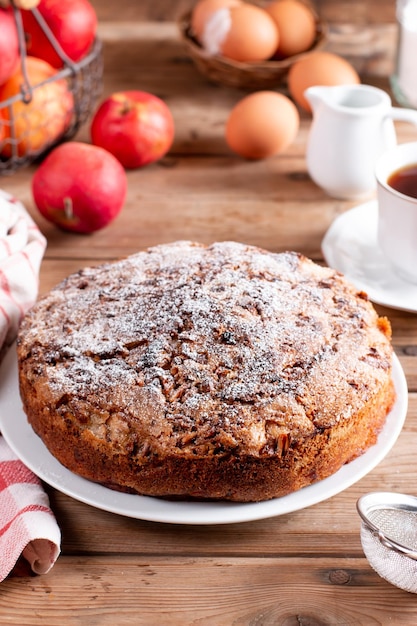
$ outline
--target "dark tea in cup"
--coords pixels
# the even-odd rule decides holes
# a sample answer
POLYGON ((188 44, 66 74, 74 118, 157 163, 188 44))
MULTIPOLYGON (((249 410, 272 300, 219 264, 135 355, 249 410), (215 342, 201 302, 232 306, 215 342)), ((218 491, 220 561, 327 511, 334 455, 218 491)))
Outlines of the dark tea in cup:
POLYGON ((417 163, 405 166, 393 172, 387 179, 387 184, 394 189, 399 192, 410 197, 417 198, 417 163))
POLYGON ((378 159, 375 170, 377 185, 378 221, 377 230, 377 241, 381 250, 397 276, 410 283, 417 284, 417 142, 410 142, 397 145, 384 151, 378 159))

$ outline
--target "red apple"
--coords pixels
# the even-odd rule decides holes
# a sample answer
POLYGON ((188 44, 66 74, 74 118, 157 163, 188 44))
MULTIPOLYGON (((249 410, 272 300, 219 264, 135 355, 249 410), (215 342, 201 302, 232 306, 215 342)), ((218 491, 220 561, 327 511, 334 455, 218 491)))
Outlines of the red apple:
POLYGON ((168 152, 174 140, 174 122, 169 108, 160 98, 147 92, 133 90, 114 93, 102 103, 94 115, 91 124, 91 138, 93 144, 103 147, 114 155, 125 168, 132 169, 142 167, 158 160, 168 152))
POLYGON ((72 141, 60 145, 51 152, 35 172, 32 181, 32 192, 35 203, 41 214, 48 220, 63 229, 80 233, 90 233, 106 226, 119 214, 125 201, 127 190, 127 179, 125 171, 117 159, 104 149, 84 143, 72 141))
MULTIPOLYGON (((95 10, 88 0, 41 0, 37 8, 65 53, 73 61, 79 61, 87 54, 95 38, 97 27, 97 16, 95 10)), ((54 67, 60 69, 63 65, 63 61, 55 51, 31 11, 22 11, 23 24, 27 40, 27 50, 28 54, 44 59, 54 67)))
POLYGON ((14 73, 17 68, 19 60, 19 51, 17 30, 13 14, 8 10, 0 9, 0 85, 4 83, 14 73))

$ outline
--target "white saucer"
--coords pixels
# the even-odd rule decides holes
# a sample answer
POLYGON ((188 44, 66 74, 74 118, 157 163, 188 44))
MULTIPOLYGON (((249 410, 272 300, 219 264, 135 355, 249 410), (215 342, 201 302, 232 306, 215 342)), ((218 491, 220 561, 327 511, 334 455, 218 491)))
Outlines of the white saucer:
POLYGON ((402 429, 406 417, 408 404, 408 392, 406 379, 398 358, 394 355, 393 368, 393 378, 397 394, 396 401, 387 418, 384 428, 379 434, 377 443, 359 457, 344 466, 332 476, 289 495, 264 502, 252 503, 173 501, 118 492, 79 477, 65 468, 50 454, 39 437, 34 434, 23 411, 19 393, 16 350, 14 345, 5 357, 0 369, 0 430, 11 448, 24 463, 45 482, 71 497, 100 509, 126 516, 144 520, 177 524, 205 525, 214 524, 226 524, 256 520, 285 514, 306 508, 334 496, 360 480, 382 461, 394 445, 402 429))
POLYGON ((359 289, 365 291, 373 302, 392 308, 413 312, 417 312, 417 286, 403 280, 395 274, 379 247, 377 243, 377 204, 374 200, 360 205, 344 213, 336 218, 328 230, 322 242, 322 251, 327 264, 331 267, 341 272, 359 289))

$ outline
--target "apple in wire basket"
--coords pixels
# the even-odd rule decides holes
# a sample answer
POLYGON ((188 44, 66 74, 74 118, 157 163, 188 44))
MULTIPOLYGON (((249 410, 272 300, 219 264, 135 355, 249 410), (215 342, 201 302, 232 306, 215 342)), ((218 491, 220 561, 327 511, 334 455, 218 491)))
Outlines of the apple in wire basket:
POLYGON ((10 11, 0 8, 0 85, 6 82, 15 71, 17 68, 19 60, 19 50, 17 30, 13 15, 10 11))
POLYGON ((2 157, 8 158, 16 155, 22 157, 28 154, 39 154, 44 150, 55 143, 65 132, 71 122, 74 108, 74 98, 65 79, 56 77, 57 70, 45 61, 29 55, 26 59, 26 75, 28 79, 29 85, 25 87, 25 79, 20 63, 17 69, 0 88, 0 152, 2 157), (7 104, 11 98, 12 103, 7 104))
MULTIPOLYGON (((71 61, 78 62, 89 52, 95 38, 98 22, 96 12, 89 0, 39 0, 37 10, 51 31, 56 41, 71 61)), ((53 47, 34 14, 30 11, 21 11, 26 40, 27 53, 47 61, 51 65, 56 68, 61 68, 64 64, 63 60, 53 47)))

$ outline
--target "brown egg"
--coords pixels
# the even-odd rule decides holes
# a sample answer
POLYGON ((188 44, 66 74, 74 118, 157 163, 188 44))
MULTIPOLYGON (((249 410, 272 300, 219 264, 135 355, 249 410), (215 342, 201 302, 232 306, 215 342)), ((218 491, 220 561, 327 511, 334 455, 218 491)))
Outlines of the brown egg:
POLYGON ((278 45, 278 30, 271 16, 261 8, 245 2, 241 3, 226 10, 220 9, 213 13, 206 23, 201 38, 202 44, 209 55, 220 55, 232 60, 242 62, 253 62, 264 61, 272 56, 278 45))
POLYGON ((221 9, 239 5, 242 0, 200 0, 193 8, 191 16, 191 30, 196 39, 201 42, 201 38, 203 33, 206 22, 211 18, 212 14, 221 9))
POLYGON ((230 113, 226 126, 225 135, 226 141, 231 150, 243 157, 249 159, 261 159, 270 157, 284 151, 294 140, 298 131, 300 121, 297 109, 293 102, 283 94, 271 91, 257 91, 245 97, 237 103, 230 113))
POLYGON ((224 56, 237 61, 250 62, 262 61, 271 57, 276 49, 279 41, 277 28, 274 22, 267 12, 259 7, 248 4, 243 4, 230 10, 231 16, 231 27, 221 47, 221 51, 224 56))
POLYGON ((273 19, 277 26, 279 34, 279 42, 275 57, 284 58, 306 51, 311 48, 315 40, 316 34, 316 19, 309 7, 297 0, 276 0, 267 6, 265 9, 273 19))
POLYGON ((333 53, 322 51, 317 51, 309 54, 294 63, 291 67, 288 74, 288 86, 290 94, 295 101, 303 108, 307 111, 311 112, 311 107, 303 94, 308 87, 320 85, 325 86, 348 84, 360 84, 360 78, 353 66, 343 58, 333 53))

